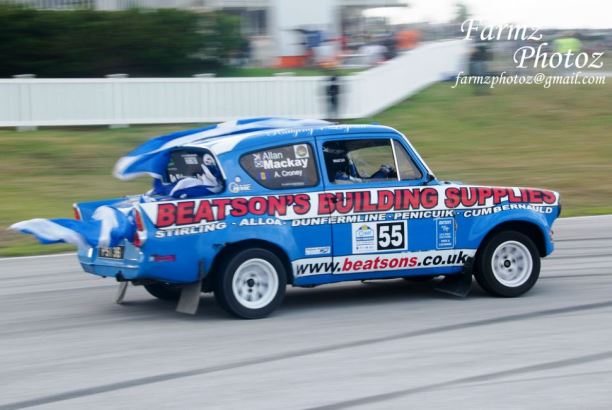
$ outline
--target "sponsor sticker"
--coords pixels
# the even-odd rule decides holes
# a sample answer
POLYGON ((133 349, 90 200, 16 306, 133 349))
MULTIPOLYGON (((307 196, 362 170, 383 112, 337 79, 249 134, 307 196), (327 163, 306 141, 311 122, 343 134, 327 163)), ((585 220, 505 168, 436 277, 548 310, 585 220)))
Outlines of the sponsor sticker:
POLYGON ((352 225, 352 249, 353 253, 361 253, 376 252, 376 224, 370 223, 357 223, 352 225))
POLYGON ((446 267, 459 267, 465 265, 469 257, 473 257, 476 251, 475 249, 459 249, 457 250, 436 250, 412 252, 396 252, 377 255, 352 255, 333 257, 306 258, 292 261, 293 268, 296 276, 304 276, 328 274, 344 274, 383 271, 389 271, 446 267))
POLYGON ((405 221, 400 221, 396 222, 360 223, 352 223, 352 250, 354 254, 394 250, 403 250, 407 249, 407 226, 405 221))
POLYGON ((324 246, 320 247, 311 247, 305 248, 305 255, 308 256, 322 255, 326 255, 331 253, 331 247, 329 246, 324 246))
POLYGON ((452 218, 446 218, 442 219, 436 219, 436 245, 437 249, 449 249, 454 247, 454 222, 452 218))
POLYGON ((309 156, 309 152, 308 148, 306 144, 299 144, 294 146, 295 159, 308 158, 309 156))
POLYGON ((245 184, 241 183, 241 178, 237 176, 228 186, 229 191, 233 193, 236 193, 244 191, 250 191, 251 189, 251 184, 245 184))
MULTIPOLYGON (((553 213, 558 203, 558 197, 554 192, 522 188, 451 187, 425 187, 367 190, 352 190, 332 192, 292 193, 276 195, 258 195, 227 197, 200 198, 181 201, 161 201, 141 205, 145 212, 158 228, 203 224, 223 220, 228 217, 267 216, 293 221, 292 226, 317 225, 331 223, 354 223, 351 232, 354 241, 356 229, 364 224, 374 229, 369 223, 404 222, 397 219, 429 218, 450 219, 457 214, 465 218, 483 216, 518 209, 525 209, 540 213, 553 213), (388 218, 385 214, 395 214, 388 218)), ((228 191, 237 193, 253 189, 250 185, 236 179, 228 185, 228 191)), ((398 243, 398 232, 407 239, 407 227, 390 227, 390 235, 395 238, 394 243, 398 243)), ((266 175, 269 180, 273 180, 273 171, 258 170, 266 175)), ((293 186, 293 182, 285 182, 277 186, 293 186)))

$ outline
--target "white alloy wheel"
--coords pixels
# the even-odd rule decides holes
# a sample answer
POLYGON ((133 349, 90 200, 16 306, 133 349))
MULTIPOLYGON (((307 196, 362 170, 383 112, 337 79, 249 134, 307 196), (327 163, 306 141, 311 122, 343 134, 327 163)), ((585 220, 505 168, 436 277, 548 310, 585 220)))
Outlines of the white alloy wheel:
POLYGON ((533 266, 533 261, 532 256, 528 248, 521 242, 511 240, 499 244, 492 254, 491 263, 492 272, 495 277, 502 285, 513 288, 523 285, 531 277, 533 266))
POLYGON ((279 285, 278 273, 271 263, 263 259, 257 258, 253 258, 245 261, 237 268, 233 276, 232 283, 232 289, 233 295, 237 302, 246 308, 251 309, 259 309, 265 307, 271 303, 277 294, 279 285))

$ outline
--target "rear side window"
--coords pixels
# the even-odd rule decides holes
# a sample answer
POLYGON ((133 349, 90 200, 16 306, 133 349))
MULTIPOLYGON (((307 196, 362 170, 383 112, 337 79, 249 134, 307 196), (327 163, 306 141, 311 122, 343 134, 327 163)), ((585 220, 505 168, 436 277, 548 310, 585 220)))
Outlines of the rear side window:
POLYGON ((318 176, 317 169, 312 148, 310 144, 302 143, 271 148, 250 153, 242 156, 240 160, 240 164, 250 177, 266 188, 271 189, 285 189, 295 187, 310 187, 318 185, 318 176))
POLYGON ((172 151, 167 166, 167 182, 174 183, 185 178, 195 177, 199 177, 204 173, 203 168, 206 167, 216 178, 221 179, 221 174, 217 163, 211 154, 204 150, 187 150, 186 149, 172 151))

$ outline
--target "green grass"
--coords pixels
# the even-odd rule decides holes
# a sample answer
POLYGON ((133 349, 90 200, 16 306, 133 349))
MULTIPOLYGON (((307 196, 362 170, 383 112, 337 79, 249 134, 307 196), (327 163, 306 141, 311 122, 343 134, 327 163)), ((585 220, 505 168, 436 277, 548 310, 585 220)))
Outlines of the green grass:
MULTIPOLYGON (((451 84, 442 82, 372 118, 354 122, 377 122, 395 127, 406 134, 439 178, 483 184, 535 186, 561 191, 565 216, 612 213, 612 85, 584 87, 560 86, 550 88, 507 86, 494 89, 489 95, 475 96, 469 87, 451 89, 451 84)), ((122 129, 92 128, 48 129, 32 132, 16 132, 12 130, 0 130, 0 193, 0 226, 5 227, 14 222, 35 217, 72 217, 72 202, 113 197, 148 191, 150 182, 144 178, 125 183, 111 177, 111 170, 117 158, 148 138, 176 130, 195 126, 166 125, 162 126, 138 126, 122 129)), ((64 251, 72 248, 66 245, 45 246, 36 244, 31 237, 0 229, 0 256, 5 256, 64 251)))

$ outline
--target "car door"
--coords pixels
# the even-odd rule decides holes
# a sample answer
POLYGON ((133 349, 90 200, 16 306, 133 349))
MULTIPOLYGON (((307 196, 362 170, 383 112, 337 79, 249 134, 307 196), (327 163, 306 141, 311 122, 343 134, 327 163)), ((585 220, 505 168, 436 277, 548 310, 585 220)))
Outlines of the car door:
POLYGON ((332 231, 334 274, 357 278, 368 278, 425 274, 435 268, 442 273, 457 270, 453 265, 455 234, 453 213, 440 208, 438 188, 426 184, 429 178, 428 171, 414 154, 410 146, 398 134, 317 137, 317 143, 325 188, 324 204, 320 208, 328 211, 332 217, 332 231))
MULTIPOLYGON (((316 283, 321 275, 331 273, 332 253, 331 226, 327 223, 313 222, 316 212, 317 198, 324 188, 313 140, 309 139, 296 139, 289 143, 280 143, 268 147, 249 150, 240 157, 239 164, 244 173, 240 173, 238 179, 243 186, 248 186, 250 195, 257 194, 275 203, 282 203, 281 209, 283 215, 279 215, 280 225, 257 226, 257 231, 253 231, 253 236, 281 245, 287 252, 293 267, 295 278, 295 283, 304 284, 316 283), (258 191, 258 186, 264 189, 258 191)), ((229 184, 229 191, 239 187, 235 181, 229 184)), ((241 224, 241 232, 245 232, 247 226, 241 224)))

